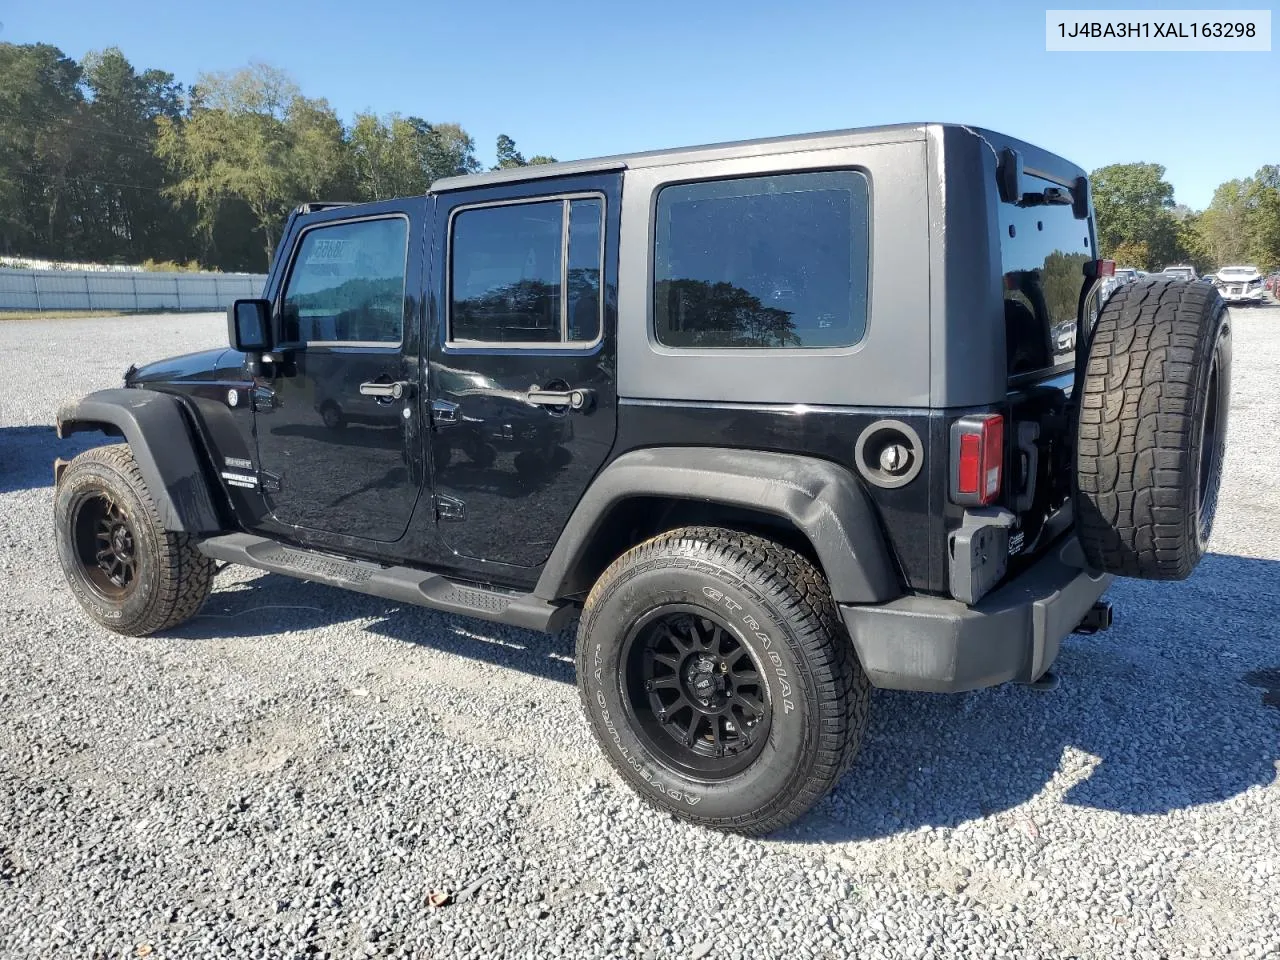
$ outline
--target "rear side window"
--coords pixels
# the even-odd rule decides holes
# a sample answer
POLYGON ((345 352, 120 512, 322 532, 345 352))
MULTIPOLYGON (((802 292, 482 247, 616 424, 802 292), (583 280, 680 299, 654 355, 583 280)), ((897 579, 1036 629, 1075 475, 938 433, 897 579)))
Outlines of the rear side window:
POLYGON ((599 339, 601 324, 601 271, 604 201, 599 197, 557 199, 464 209, 453 217, 450 245, 450 342, 469 344, 588 344, 599 339))
POLYGON ((335 223, 308 229, 302 236, 284 294, 282 308, 284 341, 298 343, 400 343, 402 335, 408 224, 403 217, 335 223))
POLYGON ((663 346, 690 348, 827 348, 852 346, 862 338, 866 329, 869 262, 868 187, 866 177, 852 170, 778 175, 675 185, 662 189, 658 195, 653 296, 655 337, 663 346))
POLYGON ((1069 192, 1058 184, 1024 174, 1022 185, 1023 198, 1042 197, 1059 190, 1064 202, 1047 203, 999 204, 1000 231, 1008 371, 1011 377, 1020 377, 1074 362, 1081 289, 1085 281, 1082 265, 1092 259, 1088 221, 1076 219, 1069 201, 1069 192))

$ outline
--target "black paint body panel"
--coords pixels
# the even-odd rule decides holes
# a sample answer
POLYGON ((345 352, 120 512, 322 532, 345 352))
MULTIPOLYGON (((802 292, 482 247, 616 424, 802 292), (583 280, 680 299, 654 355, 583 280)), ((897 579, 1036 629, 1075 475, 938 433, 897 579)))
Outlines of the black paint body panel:
POLYGON ((457 406, 452 421, 436 419, 429 439, 434 495, 446 505, 461 504, 460 515, 440 516, 439 537, 448 552, 462 568, 485 572, 504 571, 525 585, 532 582, 554 547, 573 509, 614 448, 617 413, 616 354, 618 251, 622 181, 618 173, 557 178, 438 196, 430 242, 434 257, 429 290, 430 313, 427 382, 430 399, 457 406), (449 281, 445 259, 451 220, 460 207, 579 195, 602 196, 605 208, 601 337, 593 345, 467 346, 447 341, 449 281), (579 410, 533 405, 525 399, 533 386, 545 390, 589 390, 591 406, 579 410))
POLYGON ((646 507, 670 508, 708 503, 774 517, 796 528, 809 544, 828 579, 834 600, 845 603, 881 603, 898 598, 902 591, 871 504, 856 476, 845 467, 813 457, 768 451, 727 449, 722 445, 701 446, 654 446, 627 452, 611 462, 592 483, 571 517, 542 573, 535 594, 547 600, 589 592, 600 562, 612 559, 591 557, 603 531, 609 530, 611 519, 640 498, 646 507))
POLYGON ((918 433, 925 448, 925 467, 912 482, 898 489, 884 489, 860 481, 873 505, 885 540, 906 585, 914 590, 942 593, 946 590, 944 561, 948 513, 945 470, 930 469, 939 458, 946 463, 946 433, 951 417, 938 413, 885 409, 636 401, 621 402, 616 455, 651 446, 718 446, 736 450, 770 451, 812 457, 854 470, 854 446, 861 431, 881 418, 904 421, 918 433))

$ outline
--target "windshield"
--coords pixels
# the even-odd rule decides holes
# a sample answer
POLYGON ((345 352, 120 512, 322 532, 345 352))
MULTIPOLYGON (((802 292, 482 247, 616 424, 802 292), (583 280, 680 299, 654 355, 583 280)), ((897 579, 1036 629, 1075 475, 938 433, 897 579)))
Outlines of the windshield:
MULTIPOLYGON (((1009 376, 1019 377, 1073 363, 1076 338, 1071 332, 1077 319, 1081 290, 1084 283, 1083 264, 1093 258, 1088 221, 1075 219, 1071 205, 1018 205, 1002 202, 999 207, 1007 355, 1009 376)), ((1048 188, 1067 189, 1037 177, 1023 175, 1023 195, 1042 193, 1048 188)))

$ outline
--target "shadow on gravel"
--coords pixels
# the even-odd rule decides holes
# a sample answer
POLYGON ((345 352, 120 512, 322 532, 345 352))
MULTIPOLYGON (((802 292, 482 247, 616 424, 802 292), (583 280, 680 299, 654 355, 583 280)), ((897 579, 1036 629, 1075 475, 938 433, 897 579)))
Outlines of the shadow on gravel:
POLYGON ((1043 792, 1061 796, 1065 804, 1125 814, 1158 814, 1229 799, 1256 785, 1272 784, 1280 767, 1280 712, 1269 707, 1280 692, 1280 632, 1273 599, 1280 594, 1280 562, 1210 554, 1190 580, 1176 585, 1118 580, 1108 593, 1116 606, 1116 626, 1105 634, 1069 637, 1055 669, 1063 680, 1056 692, 1041 693, 1013 685, 954 696, 879 691, 874 695, 870 728, 855 766, 832 794, 808 816, 774 838, 785 842, 837 841, 878 837, 926 826, 951 826, 1014 808, 1043 792), (1063 757, 1070 747, 1085 754, 1063 757))
POLYGON ((315 629, 352 621, 371 621, 363 629, 379 636, 521 671, 549 680, 574 684, 573 643, 571 631, 551 636, 416 607, 276 574, 263 575, 215 591, 198 617, 166 635, 194 641, 235 637, 256 637, 280 632, 315 629))
POLYGON ((84 450, 118 441, 96 433, 77 434, 65 440, 58 439, 52 425, 40 426, 0 426, 0 494, 53 486, 53 460, 58 457, 69 459, 84 450))

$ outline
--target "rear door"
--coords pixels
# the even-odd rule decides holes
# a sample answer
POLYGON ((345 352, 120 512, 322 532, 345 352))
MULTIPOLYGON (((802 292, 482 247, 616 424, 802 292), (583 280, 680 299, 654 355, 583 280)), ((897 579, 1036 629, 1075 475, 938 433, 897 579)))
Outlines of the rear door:
POLYGON ((1082 298, 1082 289, 1094 282, 1086 279, 1084 265, 1095 258, 1091 219, 1077 219, 1070 201, 1072 187, 1027 174, 1022 177, 1020 203, 1000 202, 999 223, 1009 383, 1011 469, 1005 472, 1007 504, 1019 520, 1010 537, 1010 554, 1035 555, 1062 529, 1049 521, 1068 500, 1075 461, 1067 408, 1074 381, 1076 352, 1087 348, 1087 330, 1097 309, 1095 300, 1082 298), (1038 197, 1049 197, 1058 202, 1034 202, 1038 197), (1078 316, 1084 302, 1086 317, 1078 316))
POLYGON ((417 199, 360 207, 358 216, 339 209, 307 219, 298 230, 275 299, 280 339, 273 361, 264 363, 255 400, 259 480, 272 514, 268 527, 305 542, 394 541, 404 534, 421 487, 421 471, 414 468, 415 444, 422 442, 415 426, 419 361, 418 311, 425 201, 417 199))
POLYGON ((431 401, 433 484, 440 537, 452 552, 463 557, 529 568, 544 563, 575 505, 610 453, 616 428, 615 333, 620 174, 602 174, 437 194, 433 228, 435 313, 427 367, 431 401))

